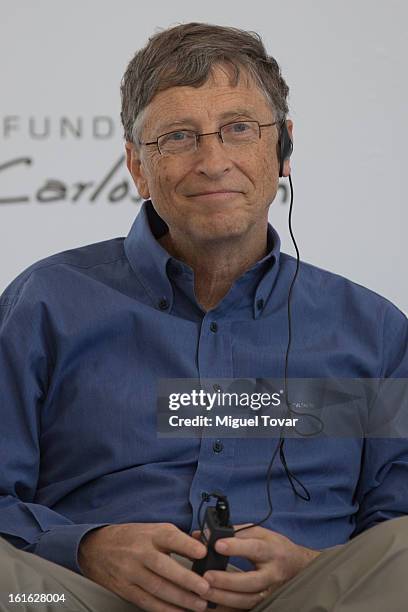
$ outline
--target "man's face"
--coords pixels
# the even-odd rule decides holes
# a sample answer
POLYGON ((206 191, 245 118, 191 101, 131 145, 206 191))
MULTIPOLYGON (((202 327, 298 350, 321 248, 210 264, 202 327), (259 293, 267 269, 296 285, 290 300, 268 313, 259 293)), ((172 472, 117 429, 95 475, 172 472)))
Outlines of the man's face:
MULTIPOLYGON (((156 145, 142 146, 138 153, 130 143, 126 144, 128 166, 141 196, 146 199, 151 199, 158 214, 164 219, 173 235, 182 235, 197 243, 243 236, 256 224, 264 228, 269 206, 275 197, 278 185, 279 165, 277 157, 278 126, 261 128, 261 138, 256 142, 238 146, 223 144, 216 134, 200 138, 197 150, 189 153, 160 155, 156 145)), ((214 132, 226 123, 242 120, 257 120, 260 124, 271 123, 275 121, 271 107, 263 94, 246 74, 242 74, 236 87, 231 86, 227 69, 217 66, 205 84, 198 88, 187 86, 172 87, 157 94, 145 110, 144 121, 141 138, 142 142, 152 142, 165 133, 181 129, 193 130, 198 133, 214 132)), ((285 162, 285 174, 289 172, 289 162, 285 162)), ((288 122, 289 131, 293 126, 288 122)))

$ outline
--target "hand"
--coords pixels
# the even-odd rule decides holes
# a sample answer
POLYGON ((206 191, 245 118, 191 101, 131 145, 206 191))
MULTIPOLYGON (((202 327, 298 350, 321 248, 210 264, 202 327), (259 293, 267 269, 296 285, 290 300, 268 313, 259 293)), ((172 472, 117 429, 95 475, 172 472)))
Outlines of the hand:
POLYGON ((78 560, 81 570, 85 576, 114 592, 124 599, 137 605, 144 610, 152 612, 179 612, 186 609, 193 610, 205 610, 208 602, 198 596, 205 594, 209 587, 208 582, 170 557, 169 553, 174 552, 191 559, 203 558, 208 550, 203 544, 180 530, 174 525, 166 523, 129 523, 98 528, 87 533, 81 541, 79 548, 78 560))
MULTIPOLYGON (((255 570, 243 572, 233 572, 209 570, 202 576, 210 583, 211 588, 203 598, 225 606, 225 610, 250 609, 259 603, 279 587, 295 576, 320 554, 320 551, 313 550, 296 544, 286 537, 271 530, 256 526, 238 532, 234 537, 221 539, 216 542, 215 548, 217 552, 230 556, 237 556, 246 558, 255 565, 255 570)), ((199 538, 200 531, 196 531, 191 535, 195 538, 199 538)), ((235 531, 245 525, 234 526, 235 531)), ((218 612, 222 610, 217 607, 218 612)))

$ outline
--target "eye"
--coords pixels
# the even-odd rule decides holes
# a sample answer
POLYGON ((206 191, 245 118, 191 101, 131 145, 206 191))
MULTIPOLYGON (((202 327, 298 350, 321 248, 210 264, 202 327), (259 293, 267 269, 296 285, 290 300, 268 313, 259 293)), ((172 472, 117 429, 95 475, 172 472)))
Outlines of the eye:
POLYGON ((184 131, 176 131, 178 132, 173 132, 167 135, 166 140, 169 141, 177 142, 186 140, 189 136, 189 134, 184 131))
POLYGON ((241 123, 235 123, 231 125, 232 130, 236 133, 241 133, 247 131, 249 128, 248 124, 243 122, 239 122, 241 123))

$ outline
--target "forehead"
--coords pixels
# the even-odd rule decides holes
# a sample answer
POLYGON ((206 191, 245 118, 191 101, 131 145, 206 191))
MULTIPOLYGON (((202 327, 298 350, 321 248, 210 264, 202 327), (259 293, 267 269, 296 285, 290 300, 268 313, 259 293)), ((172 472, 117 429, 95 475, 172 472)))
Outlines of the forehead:
POLYGON ((159 130, 178 123, 198 124, 227 117, 229 113, 240 115, 247 114, 254 119, 266 120, 271 118, 272 110, 269 102, 252 78, 245 70, 241 69, 237 85, 232 84, 231 72, 225 66, 216 66, 205 83, 201 87, 183 86, 174 86, 158 93, 146 108, 144 112, 144 128, 159 130))

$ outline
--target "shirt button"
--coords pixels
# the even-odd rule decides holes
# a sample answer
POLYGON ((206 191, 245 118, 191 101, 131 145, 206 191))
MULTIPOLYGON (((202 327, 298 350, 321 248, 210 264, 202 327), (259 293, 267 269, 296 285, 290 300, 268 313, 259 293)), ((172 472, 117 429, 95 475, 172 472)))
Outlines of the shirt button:
POLYGON ((264 300, 265 299, 262 298, 258 299, 256 305, 258 310, 262 310, 264 307, 264 300))
POLYGON ((209 501, 209 496, 207 492, 203 491, 201 493, 201 499, 205 501, 209 501))
POLYGON ((216 322, 211 322, 210 326, 210 330, 214 333, 216 333, 218 330, 218 326, 216 322))
POLYGON ((216 453, 221 453, 224 447, 223 443, 219 440, 216 440, 213 444, 213 451, 216 453))
POLYGON ((181 274, 182 270, 181 271, 181 266, 177 264, 174 264, 172 268, 173 274, 177 276, 181 274))
POLYGON ((222 388, 219 384, 215 383, 213 386, 214 391, 221 391, 222 389, 222 388))
POLYGON ((168 300, 165 298, 161 298, 158 304, 160 310, 166 310, 169 306, 168 300))

